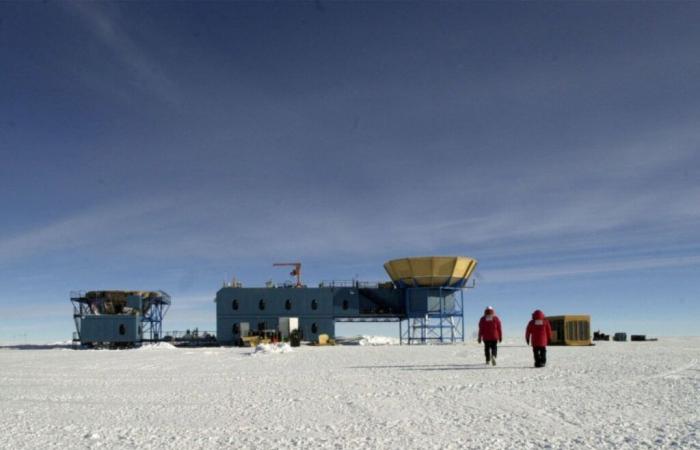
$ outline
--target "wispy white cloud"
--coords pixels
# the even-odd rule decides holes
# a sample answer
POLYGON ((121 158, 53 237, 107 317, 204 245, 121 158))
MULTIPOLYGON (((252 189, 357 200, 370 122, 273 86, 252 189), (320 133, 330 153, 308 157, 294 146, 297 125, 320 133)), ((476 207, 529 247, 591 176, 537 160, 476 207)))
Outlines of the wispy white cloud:
POLYGON ((638 258, 615 261, 595 260, 577 264, 561 264, 545 266, 525 267, 510 269, 501 269, 481 271, 480 281, 490 283, 521 282, 563 277, 573 277, 582 275, 654 269, 700 266, 700 255, 687 256, 644 258, 638 258))
MULTIPOLYGON (((115 4, 110 4, 99 2, 91 2, 76 1, 62 3, 68 10, 77 14, 92 34, 107 50, 124 69, 128 75, 128 79, 122 80, 132 88, 150 97, 154 97, 171 106, 179 106, 181 96, 176 84, 172 77, 168 75, 163 65, 158 62, 156 55, 148 51, 146 45, 133 33, 128 32, 124 25, 128 17, 115 16, 115 4)), ((90 73, 91 69, 87 67, 83 67, 79 77, 92 86, 114 88, 107 85, 104 81, 104 73, 90 73)), ((115 89, 123 95, 125 90, 123 86, 115 89)), ((140 33, 141 39, 146 34, 140 33)), ((109 77, 114 80, 119 78, 109 77)))
POLYGON ((84 211, 12 236, 0 237, 0 263, 34 256, 65 249, 76 250, 86 245, 102 243, 107 249, 114 241, 155 229, 163 225, 163 221, 155 220, 163 210, 173 205, 174 199, 159 198, 126 203, 113 204, 84 211))
MULTIPOLYGON (((674 238, 690 240, 700 221, 700 214, 692 205, 700 204, 700 188, 639 193, 622 203, 619 198, 608 196, 606 191, 588 191, 569 196, 566 201, 535 208, 529 203, 506 209, 493 208, 474 214, 469 210, 442 215, 418 214, 411 209, 377 208, 375 202, 363 207, 343 208, 305 204, 256 205, 244 200, 245 192, 227 199, 194 195, 186 199, 145 199, 133 204, 115 204, 77 214, 18 235, 0 238, 0 261, 11 261, 61 250, 79 251, 84 246, 99 245, 105 254, 157 261, 190 258, 207 261, 268 261, 278 258, 300 258, 322 261, 372 260, 382 257, 445 251, 481 256, 472 249, 480 249, 497 261, 504 261, 510 256, 527 256, 537 252, 583 254, 605 250, 615 259, 626 248, 663 248, 674 238)), ((531 267, 523 267, 524 272, 518 272, 516 266, 514 276, 570 276, 579 269, 559 269, 533 273, 531 267)), ((628 263, 622 262, 598 265, 596 271, 619 270, 628 263)), ((638 264, 633 253, 628 264, 638 264)), ((419 197, 417 204, 426 204, 419 197)))
MULTIPOLYGON (((472 254, 474 248, 501 259, 541 251, 582 252, 614 246, 639 246, 651 242, 662 246, 674 239, 688 240, 700 223, 700 189, 666 175, 697 163, 699 137, 694 123, 680 123, 622 139, 603 135, 561 154, 551 149, 541 152, 533 151, 533 158, 545 154, 548 160, 527 162, 518 151, 505 151, 524 165, 499 160, 497 155, 483 165, 448 166, 438 176, 427 179, 386 172, 392 158, 403 154, 382 155, 382 148, 402 147, 407 142, 386 135, 371 143, 377 152, 372 164, 352 166, 359 177, 379 185, 360 196, 351 185, 339 188, 332 181, 300 196, 288 194, 279 173, 269 176, 257 166, 269 166, 272 161, 249 158, 250 171, 233 172, 226 193, 202 180, 195 198, 169 207, 167 216, 151 213, 164 205, 159 200, 143 206, 117 205, 84 212, 15 236, 0 237, 0 261, 99 243, 112 253, 146 258, 263 259, 300 256, 319 260, 360 258, 441 251, 472 254)), ((169 87, 157 93, 165 99, 176 91, 154 60, 101 4, 80 3, 71 4, 98 38, 149 92, 154 86, 169 87)), ((406 174, 432 164, 431 157, 414 151, 406 156, 406 174)), ((436 145, 466 145, 467 137, 449 135, 436 145)), ((208 129, 207 142, 226 147, 229 141, 219 142, 217 129, 208 129)), ((272 156, 281 151, 267 147, 286 144, 282 135, 264 145, 272 156)), ((326 167, 295 167, 311 179, 326 167)), ((310 120, 293 125, 309 131, 310 120)), ((240 131, 222 130, 222 136, 240 131)), ((180 154, 193 151, 179 149, 180 154)))

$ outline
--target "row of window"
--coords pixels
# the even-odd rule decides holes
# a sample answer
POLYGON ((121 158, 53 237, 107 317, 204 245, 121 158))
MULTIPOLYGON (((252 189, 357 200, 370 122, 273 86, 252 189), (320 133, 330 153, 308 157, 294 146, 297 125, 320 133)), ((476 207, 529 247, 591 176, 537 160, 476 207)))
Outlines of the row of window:
MULTIPOLYGON (((240 325, 239 323, 235 323, 232 328, 232 331, 234 335, 236 335, 240 334, 240 325)), ((258 331, 263 331, 267 328, 265 322, 259 322, 257 326, 258 331)), ((316 323, 312 323, 311 328, 311 332, 315 334, 316 333, 318 332, 318 327, 316 323)))
MULTIPOLYGON (((259 310, 265 310, 266 306, 266 303, 264 299, 260 299, 258 304, 259 310)), ((232 310, 239 310, 239 302, 237 298, 232 301, 232 310)), ((290 298, 285 301, 285 310, 292 310, 292 302, 290 298)), ((319 305, 317 300, 313 299, 311 302, 311 307, 313 310, 317 310, 319 305)), ((349 307, 349 303, 348 300, 343 300, 342 305, 342 309, 346 311, 349 307)))

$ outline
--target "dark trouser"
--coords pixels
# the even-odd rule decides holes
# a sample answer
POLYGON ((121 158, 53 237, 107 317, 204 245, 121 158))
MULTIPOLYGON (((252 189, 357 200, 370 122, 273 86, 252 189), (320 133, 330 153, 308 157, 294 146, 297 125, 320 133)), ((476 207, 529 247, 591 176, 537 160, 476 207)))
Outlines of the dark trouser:
POLYGON ((535 367, 544 367, 546 364, 546 347, 533 347, 533 350, 535 362, 535 367))
POLYGON ((484 340, 484 347, 486 360, 488 363, 491 359, 492 355, 495 359, 497 356, 497 341, 495 340, 484 340))

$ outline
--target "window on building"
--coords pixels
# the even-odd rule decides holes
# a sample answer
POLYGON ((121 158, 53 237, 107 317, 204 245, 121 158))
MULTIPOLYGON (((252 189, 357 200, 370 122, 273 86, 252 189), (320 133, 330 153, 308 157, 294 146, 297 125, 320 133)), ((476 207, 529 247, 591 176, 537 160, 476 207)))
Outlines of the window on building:
POLYGON ((292 306, 292 303, 290 299, 287 299, 285 302, 285 309, 287 310, 291 310, 292 306))
POLYGON ((266 306, 265 300, 264 299, 260 299, 259 304, 259 308, 260 310, 264 310, 266 306))
POLYGON ((240 332, 240 325, 237 323, 235 323, 232 328, 232 331, 234 335, 238 335, 240 332))
POLYGON ((121 335, 125 335, 126 329, 124 324, 120 324, 119 327, 119 334, 121 335))
POLYGON ((318 332, 318 327, 316 323, 313 323, 311 327, 312 334, 313 332, 314 334, 318 332))
POLYGON ((315 299, 313 299, 311 303, 311 307, 313 310, 317 310, 318 308, 318 301, 315 299))
POLYGON ((343 310, 347 310, 349 308, 349 304, 348 300, 343 300, 342 304, 342 308, 343 310))
POLYGON ((239 301, 236 299, 235 298, 232 302, 232 309, 234 310, 238 310, 239 308, 239 301))

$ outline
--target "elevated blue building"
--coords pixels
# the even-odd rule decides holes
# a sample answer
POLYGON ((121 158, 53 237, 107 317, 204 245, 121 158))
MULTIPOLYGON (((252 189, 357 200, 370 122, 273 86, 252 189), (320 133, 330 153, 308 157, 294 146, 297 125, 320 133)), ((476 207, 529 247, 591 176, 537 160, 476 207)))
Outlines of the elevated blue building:
POLYGON ((76 330, 73 341, 83 346, 98 346, 113 347, 136 346, 145 341, 158 341, 163 337, 162 330, 162 321, 171 303, 170 295, 162 291, 97 291, 81 292, 71 292, 71 301, 73 305, 73 314, 76 330))
POLYGON ((290 319, 297 325, 305 340, 315 341, 321 333, 335 338, 335 322, 399 322, 401 340, 406 343, 453 342, 464 341, 463 301, 463 290, 477 263, 475 259, 463 257, 419 257, 388 261, 384 266, 393 282, 371 285, 355 282, 345 285, 331 283, 317 287, 282 287, 248 288, 233 286, 226 286, 219 290, 216 297, 217 319, 217 339, 224 344, 233 344, 251 332, 268 330, 287 331, 290 319))

